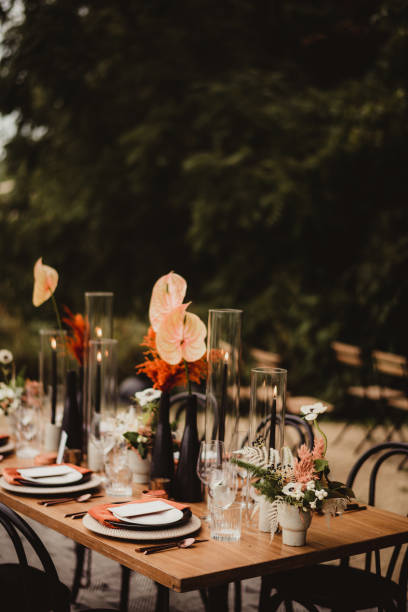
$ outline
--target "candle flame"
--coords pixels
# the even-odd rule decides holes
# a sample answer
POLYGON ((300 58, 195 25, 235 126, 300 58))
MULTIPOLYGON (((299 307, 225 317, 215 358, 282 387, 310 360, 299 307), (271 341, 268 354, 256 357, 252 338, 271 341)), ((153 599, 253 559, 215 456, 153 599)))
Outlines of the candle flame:
POLYGON ((103 352, 99 351, 98 350, 97 355, 96 357, 98 362, 101 363, 102 359, 102 353, 103 352))
POLYGON ((100 327, 96 327, 95 330, 96 336, 99 338, 101 338, 103 334, 102 328, 100 327))
POLYGON ((57 343, 55 338, 53 336, 50 341, 52 350, 54 350, 55 351, 57 347, 57 343))
POLYGON ((227 352, 229 351, 225 352, 224 359, 225 363, 228 362, 229 358, 229 353, 227 352))
POLYGON ((273 391, 273 397, 276 398, 278 394, 277 384, 276 386, 275 384, 273 391))

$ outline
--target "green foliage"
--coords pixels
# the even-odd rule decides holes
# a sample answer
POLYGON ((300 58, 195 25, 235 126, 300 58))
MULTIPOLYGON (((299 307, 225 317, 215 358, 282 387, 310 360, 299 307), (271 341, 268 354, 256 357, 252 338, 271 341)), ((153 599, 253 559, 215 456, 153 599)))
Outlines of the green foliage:
POLYGON ((371 348, 406 352, 408 337, 406 324, 408 239, 406 235, 407 93, 408 9, 400 0, 342 3, 329 0, 325 3, 246 0, 221 4, 209 1, 128 3, 102 0, 90 5, 77 0, 21 1, 25 18, 14 24, 8 7, 18 3, 0 0, 0 16, 5 22, 4 51, 0 66, 0 113, 18 113, 17 132, 7 147, 7 176, 16 181, 13 193, 0 197, 0 294, 4 312, 29 320, 46 320, 47 312, 34 311, 30 303, 33 263, 40 255, 61 273, 58 300, 81 312, 84 290, 115 290, 115 313, 145 318, 152 283, 172 268, 187 278, 201 315, 210 307, 242 307, 245 312, 244 336, 246 343, 279 352, 290 372, 290 390, 336 400, 339 392, 329 342, 338 338, 371 348))

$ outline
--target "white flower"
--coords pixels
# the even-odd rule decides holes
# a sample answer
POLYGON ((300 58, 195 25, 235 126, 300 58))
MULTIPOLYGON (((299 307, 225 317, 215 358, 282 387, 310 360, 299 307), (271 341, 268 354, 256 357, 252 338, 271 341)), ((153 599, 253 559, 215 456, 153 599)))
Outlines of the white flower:
POLYGON ((327 406, 325 406, 322 402, 318 402, 316 403, 311 405, 303 406, 300 408, 301 413, 304 415, 306 420, 315 420, 319 414, 323 413, 327 410, 327 406))
POLYGON ((301 483, 295 483, 291 482, 286 485, 282 488, 282 493, 287 496, 292 497, 298 500, 305 496, 301 489, 302 486, 301 483))
POLYGON ((327 497, 328 493, 323 489, 319 490, 317 490, 315 491, 315 495, 317 499, 322 500, 326 497, 327 497))
POLYGON ((10 350, 5 349, 1 349, 0 352, 0 363, 4 365, 6 365, 12 362, 13 360, 13 355, 10 350))
POLYGON ((135 397, 138 402, 142 407, 151 402, 158 400, 161 396, 162 392, 160 390, 152 388, 148 388, 144 390, 135 393, 135 397))
POLYGON ((312 509, 316 509, 316 501, 310 501, 309 504, 310 508, 312 509))
POLYGON ((315 482, 316 481, 312 480, 306 483, 306 489, 309 491, 315 490, 315 482))

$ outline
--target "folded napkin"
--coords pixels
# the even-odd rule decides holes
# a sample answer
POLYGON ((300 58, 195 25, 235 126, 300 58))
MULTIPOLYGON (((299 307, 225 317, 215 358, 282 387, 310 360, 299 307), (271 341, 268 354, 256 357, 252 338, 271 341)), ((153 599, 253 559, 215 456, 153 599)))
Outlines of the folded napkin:
POLYGON ((9 435, 5 434, 0 434, 0 447, 6 445, 9 440, 9 435))
POLYGON ((56 463, 57 456, 57 452, 51 452, 47 453, 42 453, 35 456, 34 461, 35 466, 38 466, 51 465, 56 463))
MULTIPOLYGON (((4 467, 2 473, 4 477, 8 484, 22 486, 26 484, 19 481, 25 479, 19 474, 18 470, 23 468, 11 468, 4 467)), ((60 465, 68 466, 80 472, 84 477, 92 474, 92 470, 79 466, 73 464, 65 463, 60 465)), ((26 480, 27 485, 30 484, 26 480)), ((25 469, 29 469, 26 466, 25 469)), ((41 482, 39 478, 38 482, 41 482)))
POLYGON ((145 490, 143 491, 142 492, 142 500, 148 501, 154 498, 168 499, 168 495, 166 491, 164 490, 145 490))
MULTIPOLYGON (((113 515, 107 508, 112 507, 112 502, 94 506, 88 510, 88 514, 103 525, 110 528, 117 528, 111 524, 113 522, 118 523, 118 528, 120 528, 121 520, 113 515)), ((182 510, 189 508, 189 504, 183 504, 169 500, 166 500, 166 504, 175 508, 182 510)), ((134 500, 123 504, 123 506, 137 503, 146 503, 147 499, 142 499, 140 500, 134 500)), ((164 499, 149 497, 149 502, 156 501, 162 501, 164 499)), ((122 507, 122 505, 116 507, 122 507)))

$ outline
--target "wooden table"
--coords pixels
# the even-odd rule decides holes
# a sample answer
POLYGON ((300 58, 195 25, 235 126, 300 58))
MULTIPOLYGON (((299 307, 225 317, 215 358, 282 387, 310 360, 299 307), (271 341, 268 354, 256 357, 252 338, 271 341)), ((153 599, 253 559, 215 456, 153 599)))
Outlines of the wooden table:
MULTIPOLYGON (((283 545, 278 534, 271 543, 268 535, 244 526, 240 542, 228 543, 210 541, 185 550, 176 549, 148 556, 135 552, 135 542, 120 541, 101 536, 87 530, 80 520, 64 519, 64 514, 88 508, 92 502, 82 504, 75 502, 49 507, 40 506, 37 501, 41 498, 16 495, 0 488, 0 502, 77 542, 125 566, 150 578, 163 586, 178 592, 210 588, 210 597, 215 600, 214 610, 227 610, 225 589, 221 588, 230 582, 297 568, 402 543, 408 542, 408 518, 371 507, 364 511, 352 513, 332 519, 329 526, 325 517, 314 516, 308 535, 306 546, 297 548, 283 545)), ((30 463, 25 460, 19 460, 13 456, 4 460, 0 467, 11 466, 24 466, 30 463)), ((191 504, 192 512, 200 517, 205 509, 203 504, 191 504)), ((203 524, 199 537, 209 537, 208 525, 203 524)), ((92 503, 102 503, 115 500, 106 496, 92 503)))

